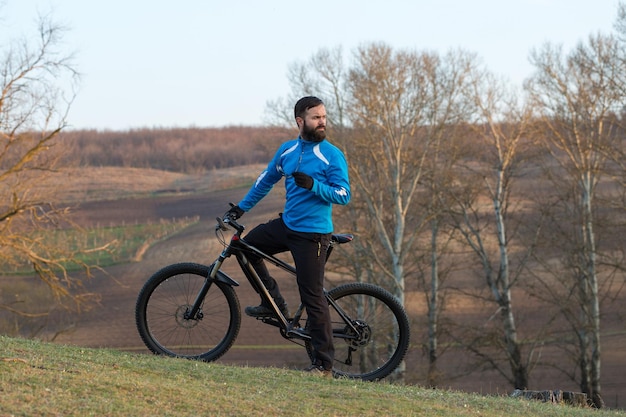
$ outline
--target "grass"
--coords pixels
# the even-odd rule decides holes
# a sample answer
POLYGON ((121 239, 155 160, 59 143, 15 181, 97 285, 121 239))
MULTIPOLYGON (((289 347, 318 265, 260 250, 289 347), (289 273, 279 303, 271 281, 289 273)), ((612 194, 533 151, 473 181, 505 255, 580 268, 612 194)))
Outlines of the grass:
POLYGON ((328 380, 285 369, 236 367, 103 349, 92 349, 0 336, 1 351, 0 356, 0 415, 31 416, 117 416, 121 415, 136 416, 332 416, 484 416, 539 417, 626 416, 622 411, 585 409, 526 400, 406 386, 382 382, 373 383, 335 379, 328 380))

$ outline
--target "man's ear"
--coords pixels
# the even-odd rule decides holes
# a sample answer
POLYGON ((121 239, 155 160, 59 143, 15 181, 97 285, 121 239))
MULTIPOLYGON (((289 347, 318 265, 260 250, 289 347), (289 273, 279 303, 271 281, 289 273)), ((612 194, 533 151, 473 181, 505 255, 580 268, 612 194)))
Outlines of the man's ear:
POLYGON ((304 118, 298 117, 295 118, 298 128, 301 128, 303 124, 304 120, 302 119, 304 118))

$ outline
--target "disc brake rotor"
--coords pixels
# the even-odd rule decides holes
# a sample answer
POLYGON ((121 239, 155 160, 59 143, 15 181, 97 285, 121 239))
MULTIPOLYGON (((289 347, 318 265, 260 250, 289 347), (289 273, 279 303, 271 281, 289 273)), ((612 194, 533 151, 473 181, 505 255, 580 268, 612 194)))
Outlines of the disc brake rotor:
POLYGON ((184 328, 189 329, 195 327, 202 318, 203 316, 202 310, 199 310, 197 314, 196 319, 189 319, 185 318, 188 314, 188 312, 191 306, 187 305, 182 305, 178 307, 178 308, 175 314, 176 321, 178 325, 184 328))

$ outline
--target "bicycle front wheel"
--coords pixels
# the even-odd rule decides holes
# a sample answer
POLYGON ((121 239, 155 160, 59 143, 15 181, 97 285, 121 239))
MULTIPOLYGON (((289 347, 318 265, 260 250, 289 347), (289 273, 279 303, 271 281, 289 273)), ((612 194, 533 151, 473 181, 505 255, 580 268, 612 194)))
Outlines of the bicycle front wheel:
MULTIPOLYGON (((349 283, 337 287, 328 292, 335 305, 330 307, 333 330, 333 341, 335 349, 335 361, 332 369, 335 376, 370 381, 384 378, 393 372, 402 362, 409 346, 410 332, 408 317, 403 307, 395 296, 382 288, 368 283, 349 283)), ((310 341, 306 341, 306 348, 311 360, 314 356, 314 351, 310 341)))
POLYGON ((219 281, 212 282, 206 295, 200 304, 200 308, 194 317, 190 317, 189 313, 207 279, 211 267, 193 263, 181 263, 168 266, 156 272, 145 284, 139 294, 136 305, 135 318, 139 334, 149 350, 156 354, 206 361, 214 361, 227 352, 234 342, 239 332, 241 321, 240 305, 236 294, 232 286, 219 281))

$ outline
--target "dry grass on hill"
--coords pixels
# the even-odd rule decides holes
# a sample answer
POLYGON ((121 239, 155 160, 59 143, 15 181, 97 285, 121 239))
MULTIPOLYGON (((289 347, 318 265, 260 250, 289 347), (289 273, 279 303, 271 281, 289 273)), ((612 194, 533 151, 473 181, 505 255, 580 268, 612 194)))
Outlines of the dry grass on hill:
POLYGON ((207 192, 250 184, 265 166, 257 164, 247 166, 216 170, 201 174, 186 174, 150 169, 138 168, 98 167, 69 168, 52 174, 39 184, 41 188, 54 191, 58 202, 68 203, 101 200, 109 200, 157 194, 207 192))

